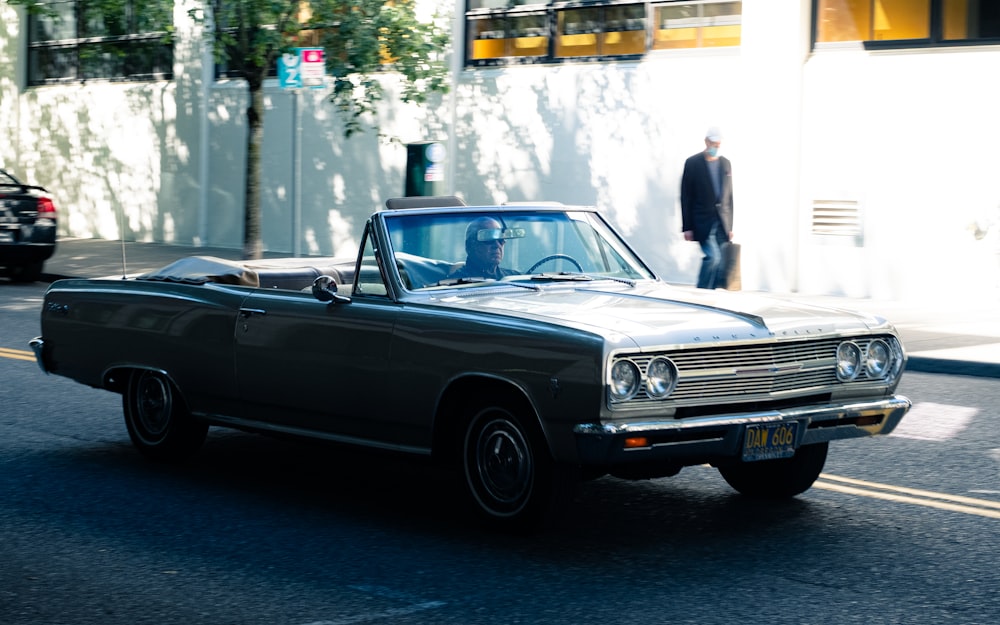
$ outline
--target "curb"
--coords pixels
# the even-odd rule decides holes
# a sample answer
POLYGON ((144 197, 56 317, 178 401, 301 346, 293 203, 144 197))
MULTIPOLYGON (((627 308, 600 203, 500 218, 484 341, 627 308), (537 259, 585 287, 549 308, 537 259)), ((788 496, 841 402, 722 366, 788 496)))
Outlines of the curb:
POLYGON ((939 374, 972 376, 977 377, 1000 378, 1000 363, 980 362, 909 355, 904 371, 939 374))

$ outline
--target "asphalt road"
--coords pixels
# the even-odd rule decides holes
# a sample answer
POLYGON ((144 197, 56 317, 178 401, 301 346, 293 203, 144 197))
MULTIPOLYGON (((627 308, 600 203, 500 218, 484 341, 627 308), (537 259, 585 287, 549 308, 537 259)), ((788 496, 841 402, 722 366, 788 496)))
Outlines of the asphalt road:
POLYGON ((758 504, 736 495, 710 467, 691 467, 674 478, 637 482, 604 478, 581 487, 569 522, 557 531, 526 538, 481 531, 457 504, 455 484, 448 474, 403 459, 214 429, 200 457, 181 468, 144 462, 128 443, 118 396, 41 373, 27 352, 27 340, 38 333, 38 309, 45 286, 0 283, 0 623, 5 625, 70 624, 296 625, 397 624, 588 624, 732 623, 993 625, 1000 619, 1000 379, 907 373, 901 388, 916 404, 893 437, 833 443, 824 478, 800 498, 780 504, 758 504))

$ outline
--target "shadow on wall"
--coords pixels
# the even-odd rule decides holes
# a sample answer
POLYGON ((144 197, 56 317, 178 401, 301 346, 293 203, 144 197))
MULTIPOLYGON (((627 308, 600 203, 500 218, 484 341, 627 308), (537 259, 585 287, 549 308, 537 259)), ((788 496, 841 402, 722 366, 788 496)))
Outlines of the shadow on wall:
POLYGON ((701 146, 680 147, 677 137, 691 134, 678 129, 689 124, 635 104, 636 97, 649 89, 647 74, 614 66, 577 68, 548 68, 545 81, 507 80, 487 72, 471 73, 462 78, 455 132, 456 178, 461 192, 469 203, 542 200, 596 206, 663 278, 680 283, 693 283, 700 257, 697 246, 683 241, 678 193, 684 154, 697 152, 701 146))
MULTIPOLYGON (((27 177, 49 189, 57 199, 60 212, 59 235, 64 236, 191 244, 198 233, 198 211, 177 209, 198 205, 199 184, 197 154, 199 84, 183 74, 170 81, 140 82, 78 82, 41 89, 27 89, 19 96, 20 132, 31 129, 30 150, 21 148, 19 165, 27 177)), ((177 59, 188 58, 193 53, 190 42, 179 40, 174 51, 177 59)))
MULTIPOLYGON (((47 90, 28 90, 23 97, 21 126, 35 129, 33 150, 21 150, 22 166, 28 176, 51 191, 58 198, 61 214, 60 235, 67 236, 116 239, 121 236, 130 241, 164 240, 165 226, 157 204, 163 177, 162 163, 168 137, 168 122, 164 101, 173 98, 163 92, 174 90, 168 82, 118 84, 104 83, 47 90), (99 107, 88 105, 96 101, 107 104, 99 107)), ((171 148, 184 153, 188 146, 179 145, 171 148)))
MULTIPOLYGON (((368 119, 363 131, 346 138, 338 110, 327 99, 326 90, 305 90, 297 96, 274 85, 266 89, 261 181, 262 236, 266 252, 298 252, 308 255, 354 255, 367 218, 383 206, 386 198, 403 195, 405 162, 405 142, 430 137, 441 141, 445 135, 440 97, 423 109, 402 103, 391 78, 384 78, 386 91, 377 119, 368 119)), ((239 81, 218 84, 213 91, 210 110, 212 207, 208 220, 209 244, 230 247, 242 246, 246 140, 246 87, 239 81)))

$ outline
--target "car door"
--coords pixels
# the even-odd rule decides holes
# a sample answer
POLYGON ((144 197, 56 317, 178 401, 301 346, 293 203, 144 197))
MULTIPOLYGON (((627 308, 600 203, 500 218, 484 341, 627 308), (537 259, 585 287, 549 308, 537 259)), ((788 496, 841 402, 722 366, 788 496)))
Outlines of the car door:
POLYGON ((322 303, 308 293, 272 290, 257 290, 244 303, 236 333, 236 359, 237 381, 241 398, 248 404, 252 416, 280 426, 320 431, 353 437, 374 438, 379 431, 374 423, 380 420, 379 404, 386 384, 394 324, 398 313, 398 305, 386 298, 356 297, 349 303, 322 303))
POLYGON ((239 391, 251 417, 288 430, 304 429, 346 439, 356 439, 394 446, 405 443, 405 436, 387 422, 390 358, 394 328, 401 306, 390 297, 367 237, 365 251, 350 301, 321 302, 308 292, 259 289, 253 292, 243 304, 236 330, 236 368, 239 391))

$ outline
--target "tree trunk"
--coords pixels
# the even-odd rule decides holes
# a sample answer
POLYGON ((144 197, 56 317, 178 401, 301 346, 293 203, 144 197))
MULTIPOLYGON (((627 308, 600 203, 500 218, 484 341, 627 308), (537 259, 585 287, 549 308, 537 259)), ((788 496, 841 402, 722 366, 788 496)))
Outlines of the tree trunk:
POLYGON ((246 173, 243 259, 261 259, 263 251, 261 225, 260 183, 261 175, 261 150, 263 135, 263 122, 264 102, 262 81, 249 80, 249 88, 250 104, 247 110, 248 127, 246 173))

